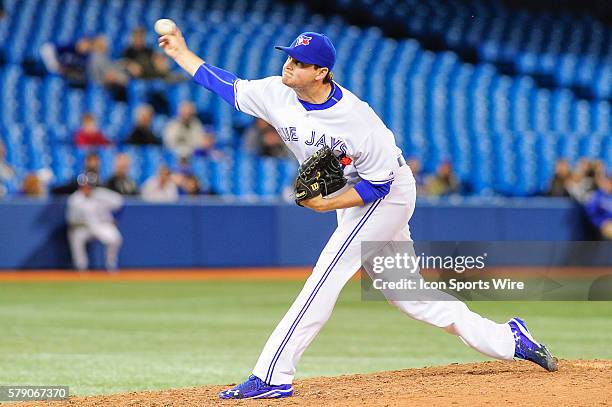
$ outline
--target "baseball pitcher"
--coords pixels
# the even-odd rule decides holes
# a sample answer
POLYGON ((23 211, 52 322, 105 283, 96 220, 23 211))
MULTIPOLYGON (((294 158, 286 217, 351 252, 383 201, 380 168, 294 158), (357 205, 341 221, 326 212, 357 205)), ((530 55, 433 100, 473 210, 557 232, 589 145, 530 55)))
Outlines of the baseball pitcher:
MULTIPOLYGON (((329 318, 342 287, 361 268, 361 241, 411 241, 408 223, 414 211, 416 198, 415 180, 395 142, 394 136, 369 105, 333 80, 332 70, 336 59, 336 51, 329 38, 321 33, 303 32, 288 46, 276 46, 288 55, 280 75, 256 80, 239 79, 233 74, 207 63, 188 49, 180 30, 176 28, 171 34, 159 36, 159 45, 172 59, 192 76, 195 82, 218 95, 237 110, 262 119, 274 126, 283 140, 301 164, 296 186, 296 199, 300 205, 318 212, 336 210, 338 226, 328 241, 301 292, 269 338, 250 377, 242 383, 219 394, 221 398, 278 398, 293 395, 292 381, 301 355, 329 318)), ((556 369, 556 363, 547 349, 532 338, 522 320, 515 318, 506 323, 496 323, 471 311, 460 301, 390 301, 400 310, 409 316, 437 327, 457 336, 470 347, 493 358, 510 360, 514 357, 530 360, 551 371, 556 369)), ((362 264, 369 273, 371 264, 362 264)))

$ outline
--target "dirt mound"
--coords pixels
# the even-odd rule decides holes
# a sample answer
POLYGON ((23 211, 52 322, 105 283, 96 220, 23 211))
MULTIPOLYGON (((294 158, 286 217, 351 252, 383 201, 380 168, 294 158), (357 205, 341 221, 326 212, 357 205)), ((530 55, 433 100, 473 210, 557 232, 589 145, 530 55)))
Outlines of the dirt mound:
POLYGON ((440 367, 431 367, 367 374, 314 378, 294 382, 295 397, 279 400, 236 400, 222 401, 217 398, 217 392, 229 386, 212 386, 182 389, 72 398, 65 402, 31 403, 19 403, 19 407, 48 405, 55 406, 156 406, 203 406, 216 405, 239 406, 408 406, 478 406, 482 405, 543 406, 598 406, 611 405, 612 383, 612 360, 560 360, 558 372, 550 373, 528 362, 489 362, 470 364, 456 364, 440 367))

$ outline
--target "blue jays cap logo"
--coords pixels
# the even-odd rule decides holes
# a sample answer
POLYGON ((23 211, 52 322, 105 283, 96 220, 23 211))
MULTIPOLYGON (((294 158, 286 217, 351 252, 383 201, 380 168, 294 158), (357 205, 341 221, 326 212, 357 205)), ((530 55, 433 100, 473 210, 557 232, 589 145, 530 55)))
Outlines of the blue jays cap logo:
POLYGON ((306 64, 312 64, 332 69, 335 63, 336 57, 336 52, 329 38, 323 34, 314 32, 302 32, 288 47, 282 46, 275 46, 275 48, 283 51, 296 60, 306 64))
POLYGON ((301 35, 297 37, 295 47, 299 46, 300 45, 305 45, 305 46, 309 45, 311 40, 312 40, 312 37, 307 36, 303 35, 301 35))

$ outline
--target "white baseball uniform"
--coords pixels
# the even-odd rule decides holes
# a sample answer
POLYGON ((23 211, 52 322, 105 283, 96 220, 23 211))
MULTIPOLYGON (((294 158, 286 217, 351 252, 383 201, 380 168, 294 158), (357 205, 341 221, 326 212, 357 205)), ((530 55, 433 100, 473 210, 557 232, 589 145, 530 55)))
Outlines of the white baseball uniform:
MULTIPOLYGON (((303 289, 269 338, 252 373, 269 384, 276 385, 292 383, 300 357, 330 316, 340 291, 347 282, 362 266, 361 241, 412 241, 408 224, 415 208, 416 190, 414 177, 401 155, 401 150, 396 146, 394 136, 369 106, 349 91, 334 83, 329 99, 321 105, 313 105, 300 101, 293 90, 282 84, 281 77, 275 76, 257 80, 238 80, 233 75, 204 63, 194 75, 195 81, 220 95, 238 110, 263 119, 275 127, 288 147, 301 162, 325 145, 347 154, 353 161, 344 171, 349 181, 346 187, 335 194, 340 194, 365 179, 372 185, 391 185, 388 194, 361 207, 337 210, 338 226, 326 245, 303 289), (233 86, 231 91, 221 89, 223 84, 233 86)), ((515 344, 509 325, 495 323, 471 311, 461 301, 401 301, 389 300, 392 304, 411 317, 441 328, 461 338, 466 344, 484 354, 499 359, 513 359, 515 344)), ((371 275, 371 264, 362 265, 371 275)))
POLYGON ((119 209, 123 204, 123 199, 120 194, 102 187, 96 187, 91 190, 91 194, 88 198, 81 190, 76 191, 68 198, 66 218, 68 223, 68 237, 75 268, 79 270, 85 270, 88 266, 88 258, 86 250, 86 243, 94 238, 105 244, 106 254, 105 265, 108 270, 116 270, 119 250, 122 243, 122 237, 114 221, 113 212, 119 209))

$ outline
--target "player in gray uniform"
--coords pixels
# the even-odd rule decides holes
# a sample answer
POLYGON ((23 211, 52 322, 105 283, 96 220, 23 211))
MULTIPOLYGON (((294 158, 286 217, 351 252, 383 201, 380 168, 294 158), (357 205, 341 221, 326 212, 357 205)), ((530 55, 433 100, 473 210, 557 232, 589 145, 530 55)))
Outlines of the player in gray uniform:
POLYGON ((106 260, 105 265, 107 270, 113 272, 118 270, 118 253, 122 243, 122 237, 115 223, 113 212, 118 211, 123 205, 123 199, 121 195, 108 189, 97 186, 97 174, 93 173, 80 174, 78 178, 79 190, 70 195, 67 202, 66 218, 68 225, 68 238, 75 268, 82 271, 88 268, 88 259, 86 249, 87 242, 93 239, 98 240, 104 244, 106 249, 106 260))
MULTIPOLYGON (((189 49, 178 27, 173 33, 159 37, 159 46, 194 78, 195 82, 217 94, 238 110, 263 119, 274 126, 300 163, 325 145, 348 156, 352 162, 344 169, 349 181, 346 187, 330 196, 301 201, 302 205, 318 212, 336 210, 338 225, 321 254, 303 289, 269 338, 250 377, 243 383, 220 393, 220 398, 278 398, 293 395, 292 382, 300 356, 329 318, 341 289, 362 265, 361 241, 411 241, 408 222, 414 211, 416 196, 415 179, 397 147, 392 133, 369 106, 333 80, 331 71, 335 63, 335 50, 330 40, 322 33, 308 32, 299 35, 289 47, 276 47, 288 54, 281 76, 274 76, 258 80, 241 80, 231 73, 206 63, 189 49)), ((544 346, 533 340, 522 321, 515 317, 507 323, 495 323, 471 311, 460 301, 401 301, 390 299, 391 303, 412 318, 423 321, 458 336, 469 346, 488 356, 506 360, 517 357, 534 361, 550 371, 556 369, 553 358, 544 346)), ((371 264, 365 263, 364 268, 371 273, 371 264)))

